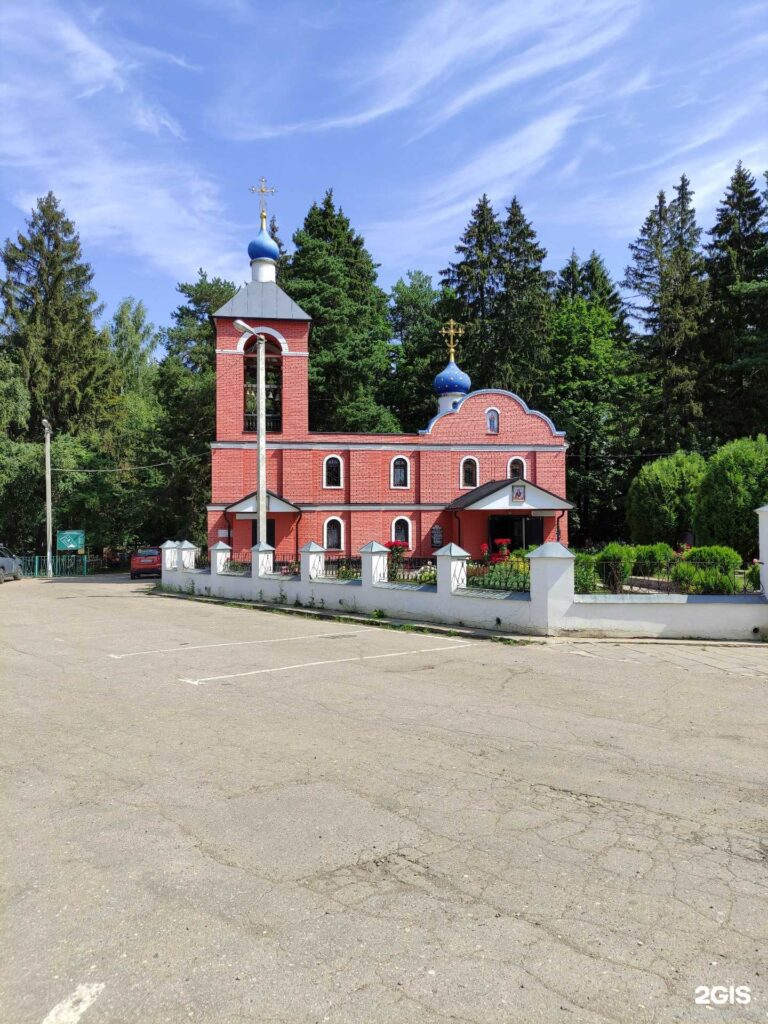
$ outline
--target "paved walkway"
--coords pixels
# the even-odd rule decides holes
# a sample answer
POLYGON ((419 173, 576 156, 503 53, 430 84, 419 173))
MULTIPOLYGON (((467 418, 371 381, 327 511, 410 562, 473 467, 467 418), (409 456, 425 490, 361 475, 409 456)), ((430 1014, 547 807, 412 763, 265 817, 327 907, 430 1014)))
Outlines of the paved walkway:
POLYGON ((3 701, 5 951, 0 968, 0 1020, 5 1024, 152 1024, 159 1022, 349 1022, 415 1024, 446 1022, 575 1022, 765 1021, 768 1017, 768 648, 596 643, 506 646, 150 597, 145 583, 97 578, 65 581, 25 581, 0 586, 0 683, 3 701), (709 1008, 693 1001, 697 985, 748 985, 750 1004, 709 1008))

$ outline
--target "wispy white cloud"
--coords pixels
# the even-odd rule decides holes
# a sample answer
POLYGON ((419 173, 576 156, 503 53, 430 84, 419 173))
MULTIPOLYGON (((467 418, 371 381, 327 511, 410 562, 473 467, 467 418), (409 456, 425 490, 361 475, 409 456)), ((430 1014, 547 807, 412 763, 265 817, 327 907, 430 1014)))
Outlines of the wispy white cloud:
POLYGON ((334 114, 272 122, 265 119, 258 107, 245 118, 240 108, 235 119, 231 112, 233 94, 228 94, 215 111, 224 131, 242 140, 271 138, 361 126, 398 111, 418 105, 427 128, 433 128, 495 94, 555 70, 567 68, 604 50, 626 32, 638 7, 629 0, 574 0, 565 8, 559 0, 542 0, 522 6, 505 0, 474 2, 469 22, 467 5, 459 0, 441 0, 412 22, 399 39, 379 52, 365 52, 339 67, 336 78, 345 89, 336 101, 345 108, 334 114), (355 104, 355 97, 366 97, 364 102, 355 104))
POLYGON ((227 219, 214 184, 177 145, 184 135, 181 125, 159 102, 147 96, 136 80, 141 70, 133 46, 113 47, 74 22, 69 14, 55 4, 31 2, 22 14, 6 9, 0 17, 0 43, 6 56, 6 81, 1 81, 0 160, 7 192, 25 214, 33 205, 37 196, 51 189, 58 195, 89 245, 100 243, 131 254, 177 279, 201 267, 241 278, 245 261, 236 261, 235 230, 227 219), (31 17, 40 28, 34 35, 26 31, 31 17))

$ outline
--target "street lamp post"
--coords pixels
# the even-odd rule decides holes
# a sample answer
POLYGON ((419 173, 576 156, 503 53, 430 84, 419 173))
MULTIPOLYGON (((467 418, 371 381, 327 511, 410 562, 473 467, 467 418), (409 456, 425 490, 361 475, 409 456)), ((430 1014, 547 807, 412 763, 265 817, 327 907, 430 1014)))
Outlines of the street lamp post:
POLYGON ((51 441, 52 427, 46 418, 42 420, 45 433, 45 471, 46 493, 46 574, 50 579, 53 575, 52 550, 52 501, 51 478, 51 441))

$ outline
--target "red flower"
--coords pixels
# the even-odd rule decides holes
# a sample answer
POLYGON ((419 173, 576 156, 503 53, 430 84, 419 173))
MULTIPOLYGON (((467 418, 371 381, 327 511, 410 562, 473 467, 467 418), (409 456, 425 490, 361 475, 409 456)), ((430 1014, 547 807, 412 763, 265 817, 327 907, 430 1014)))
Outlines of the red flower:
POLYGON ((480 548, 481 552, 483 555, 487 554, 489 550, 489 546, 487 543, 483 543, 480 548))
POLYGON ((384 543, 386 547, 391 551, 403 551, 408 550, 408 546, 407 542, 399 541, 395 540, 384 543))
POLYGON ((505 538, 500 538, 495 540, 495 544, 499 547, 509 547, 511 543, 511 539, 505 538))

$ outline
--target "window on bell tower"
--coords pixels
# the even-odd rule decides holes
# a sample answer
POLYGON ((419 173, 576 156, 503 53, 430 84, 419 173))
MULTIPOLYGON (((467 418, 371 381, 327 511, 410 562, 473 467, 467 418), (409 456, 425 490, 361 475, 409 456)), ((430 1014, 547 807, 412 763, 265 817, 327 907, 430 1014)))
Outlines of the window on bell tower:
MULTIPOLYGON (((268 340, 265 347, 265 384, 266 398, 265 415, 267 432, 282 432, 282 360, 280 350, 276 343, 268 340)), ((244 432, 256 432, 258 428, 258 363, 256 338, 252 338, 244 352, 244 432)))

